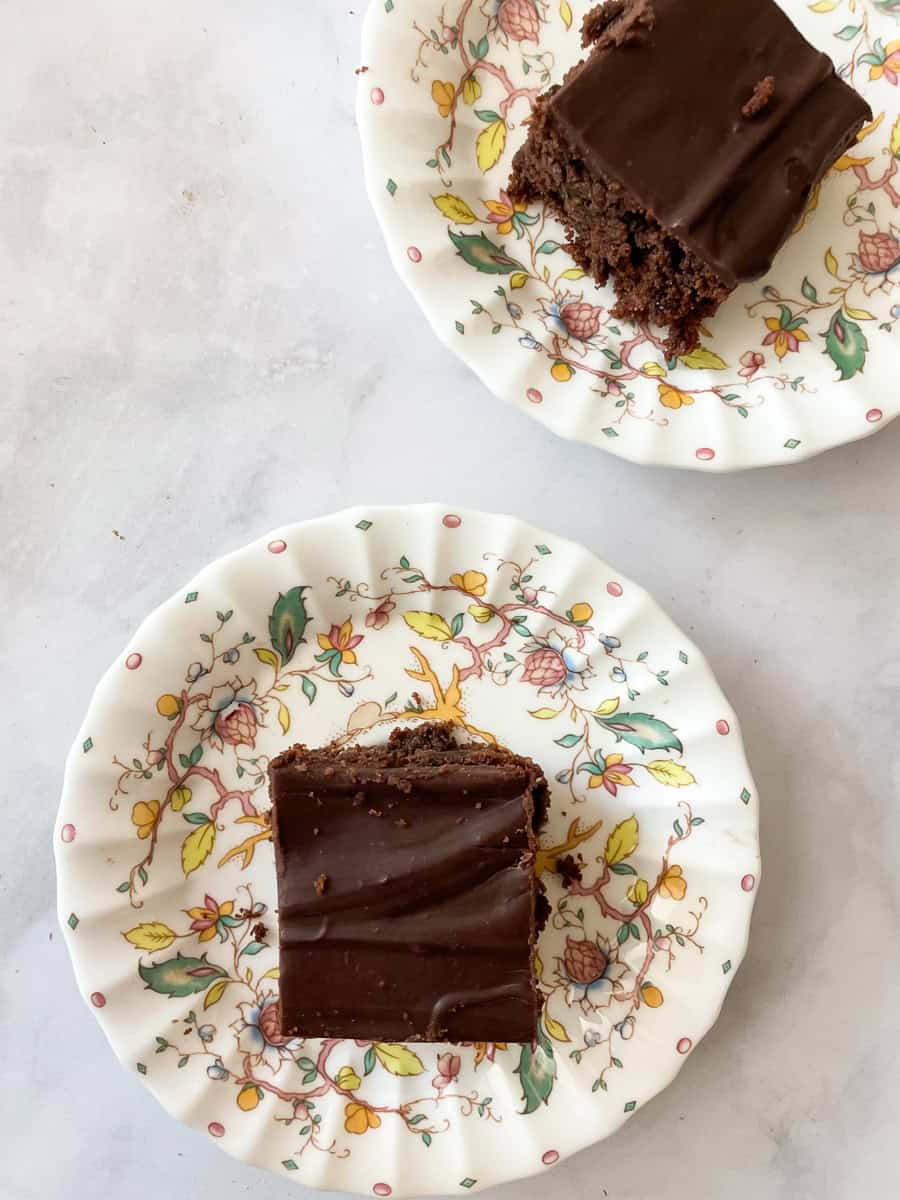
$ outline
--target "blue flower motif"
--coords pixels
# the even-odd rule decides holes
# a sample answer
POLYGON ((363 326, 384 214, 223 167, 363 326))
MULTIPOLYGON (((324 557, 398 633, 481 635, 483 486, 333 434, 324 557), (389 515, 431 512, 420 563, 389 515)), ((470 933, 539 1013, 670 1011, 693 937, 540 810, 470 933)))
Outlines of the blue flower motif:
POLYGON ((292 1061, 303 1042, 298 1038, 286 1038, 281 1035, 277 998, 273 992, 263 994, 257 1003, 245 1002, 237 1004, 242 1016, 230 1026, 237 1034, 238 1047, 242 1053, 252 1055, 267 1065, 273 1074, 278 1072, 285 1061, 292 1061))
POLYGON ((207 1074, 210 1079, 217 1081, 225 1079, 229 1077, 229 1072, 225 1067, 221 1059, 217 1057, 214 1063, 207 1067, 207 1074))

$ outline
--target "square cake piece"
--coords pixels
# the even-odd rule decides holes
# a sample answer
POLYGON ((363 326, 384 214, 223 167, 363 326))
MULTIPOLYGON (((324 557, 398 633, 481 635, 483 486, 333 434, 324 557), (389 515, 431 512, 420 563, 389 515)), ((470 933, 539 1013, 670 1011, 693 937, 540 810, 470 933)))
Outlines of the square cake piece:
POLYGON ((611 276, 617 295, 616 316, 669 326, 667 349, 673 355, 689 352, 698 343, 698 328, 738 283, 763 276, 800 217, 813 188, 854 139, 872 112, 863 99, 836 75, 831 60, 808 43, 774 0, 609 0, 585 16, 583 45, 593 47, 590 55, 537 101, 527 141, 515 159, 508 193, 518 201, 543 200, 561 217, 571 236, 570 250, 581 267, 603 285, 611 276))
POLYGON ((295 747, 272 761, 269 774, 278 883, 281 1027, 282 1036, 340 1037, 388 1041, 532 1041, 540 1006, 532 968, 539 886, 534 874, 535 834, 546 812, 547 786, 539 766, 495 747, 456 744, 451 727, 433 724, 393 733, 386 747, 340 749, 295 747))

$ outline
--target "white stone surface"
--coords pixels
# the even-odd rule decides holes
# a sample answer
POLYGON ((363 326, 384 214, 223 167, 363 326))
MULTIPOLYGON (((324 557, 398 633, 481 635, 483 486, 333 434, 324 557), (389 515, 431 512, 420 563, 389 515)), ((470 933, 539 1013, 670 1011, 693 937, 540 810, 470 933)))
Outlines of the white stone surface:
POLYGON ((2 1195, 9 1200, 67 1200, 71 1197, 288 1200, 297 1189, 226 1158, 210 1141, 174 1123, 117 1063, 78 996, 55 919, 51 832, 65 755, 95 681, 145 614, 206 562, 278 524, 355 503, 437 500, 511 512, 586 543, 653 592, 705 651, 740 714, 763 806, 764 877, 749 955, 717 1025, 670 1088, 615 1137, 540 1178, 495 1193, 515 1199, 842 1200, 896 1193, 897 1040, 900 717, 900 422, 869 441, 789 469, 717 478, 640 468, 559 440, 491 396, 439 345, 392 272, 363 192, 353 109, 360 13, 332 0, 157 0, 152 6, 112 0, 0 0, 0 486, 3 832, 0 842, 2 1195))

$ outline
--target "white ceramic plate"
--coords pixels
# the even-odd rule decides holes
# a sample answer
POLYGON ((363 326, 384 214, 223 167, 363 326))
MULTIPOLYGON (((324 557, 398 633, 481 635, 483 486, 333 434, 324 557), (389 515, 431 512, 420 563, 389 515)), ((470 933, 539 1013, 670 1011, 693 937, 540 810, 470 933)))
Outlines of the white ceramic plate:
POLYGON ((55 834, 60 918, 81 989, 125 1067, 139 1073, 166 1109, 238 1157, 308 1185, 388 1196, 464 1192, 540 1171, 612 1132, 670 1081, 714 1020, 744 952, 758 875, 757 801, 734 716, 701 655, 644 593, 584 549, 509 518, 426 506, 351 511, 278 531, 211 565, 148 618, 100 683, 72 751, 55 834), (567 894, 546 874, 554 914, 538 945, 545 1017, 536 1047, 397 1045, 278 1039, 272 1002, 278 985, 276 892, 264 777, 267 758, 296 740, 319 745, 335 737, 383 738, 395 725, 437 717, 538 759, 552 781, 553 807, 544 843, 553 860, 564 846, 585 858, 583 895, 567 894))
POLYGON ((580 25, 590 0, 371 0, 364 28, 358 110, 368 189, 396 268, 414 293, 439 337, 462 357, 496 394, 515 403, 561 435, 591 443, 634 461, 722 471, 794 461, 877 431, 900 411, 896 378, 900 283, 900 0, 782 0, 782 5, 806 36, 829 54, 870 103, 877 120, 824 181, 802 223, 764 281, 737 289, 709 325, 700 350, 677 362, 666 361, 657 331, 612 319, 612 288, 597 290, 561 248, 563 229, 537 206, 515 213, 504 193, 513 154, 523 140, 531 100, 581 58, 580 25))

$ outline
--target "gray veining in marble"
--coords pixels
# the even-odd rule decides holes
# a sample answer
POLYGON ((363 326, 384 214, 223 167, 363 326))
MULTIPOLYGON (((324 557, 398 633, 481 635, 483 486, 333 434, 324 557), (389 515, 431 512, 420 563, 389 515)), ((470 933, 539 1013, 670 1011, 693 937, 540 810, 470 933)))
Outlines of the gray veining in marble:
POLYGON ((626 1200, 842 1200, 895 1193, 900 968, 896 866, 900 848, 900 537, 900 421, 871 440, 790 469, 716 478, 639 468, 561 441, 491 396, 437 341, 392 271, 363 193, 353 109, 360 13, 332 0, 159 0, 151 6, 112 0, 0 0, 0 477, 3 824, 0 857, 3 1196, 10 1200, 68 1200, 72 1196, 287 1199, 298 1193, 286 1182, 233 1162, 206 1139, 172 1122, 139 1083, 119 1068, 78 995, 55 921, 51 831, 66 751, 97 678, 143 616, 207 561, 279 524, 355 503, 436 500, 512 512, 587 543, 653 592, 703 648, 741 715, 763 806, 764 877, 749 954, 717 1026, 670 1087, 615 1138, 537 1180, 500 1189, 497 1196, 626 1200))

